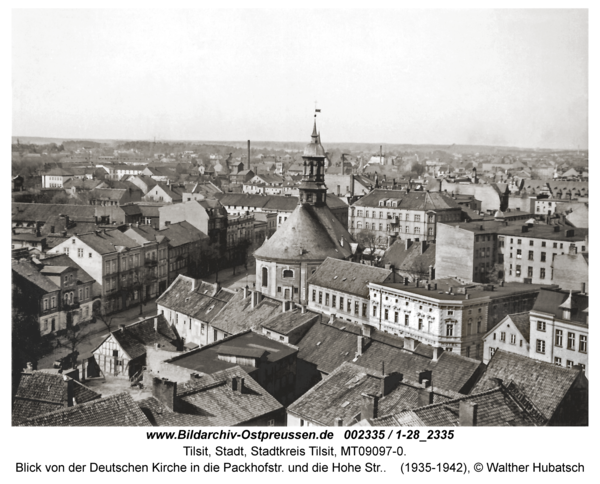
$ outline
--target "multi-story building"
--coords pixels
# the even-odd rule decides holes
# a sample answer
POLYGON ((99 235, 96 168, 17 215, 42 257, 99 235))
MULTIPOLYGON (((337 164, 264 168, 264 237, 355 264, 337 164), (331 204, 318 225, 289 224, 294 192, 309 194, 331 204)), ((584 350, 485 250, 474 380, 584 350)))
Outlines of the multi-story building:
POLYGON ((589 301, 588 296, 571 291, 553 290, 542 290, 530 314, 531 325, 530 332, 530 357, 565 367, 570 368, 576 365, 581 365, 587 374, 589 334, 588 313, 589 301))
POLYGON ((500 211, 494 220, 489 220, 452 224, 439 224, 436 254, 436 274, 438 278, 454 277, 466 282, 489 282, 495 270, 495 277, 510 282, 529 282, 539 284, 553 284, 552 266, 553 259, 556 255, 568 253, 572 243, 578 252, 587 252, 587 229, 577 229, 562 225, 549 225, 528 220, 524 225, 522 221, 505 222, 500 211))
POLYGON ((376 238, 377 245, 383 247, 388 245, 389 236, 405 239, 435 240, 437 236, 436 226, 438 222, 461 222, 461 208, 451 196, 442 192, 387 190, 376 189, 367 195, 361 198, 350 207, 348 224, 350 232, 355 237, 364 230, 371 231, 376 238))
POLYGON ((33 311, 38 321, 41 336, 53 334, 88 320, 92 317, 93 281, 90 276, 75 265, 59 260, 47 259, 53 263, 35 264, 28 261, 14 262, 12 266, 13 282, 22 293, 24 301, 29 301, 27 308, 20 308, 29 311, 33 311))
POLYGON ((63 188, 65 182, 74 176, 71 172, 59 167, 55 167, 50 169, 42 175, 42 188, 63 188))
POLYGON ((327 258, 310 277, 308 281, 308 290, 309 294, 308 307, 311 310, 338 317, 361 324, 369 324, 369 282, 376 283, 392 282, 394 275, 391 270, 331 258, 327 258))
POLYGON ((508 315, 501 321, 483 336, 483 343, 484 347, 483 354, 483 361, 486 365, 491 359, 497 349, 524 356, 529 356, 530 350, 530 314, 528 310, 527 312, 508 315))
POLYGON ((140 303, 140 299, 145 292, 146 279, 143 255, 144 251, 140 244, 118 230, 97 230, 90 233, 71 236, 47 252, 54 254, 66 254, 86 271, 101 286, 102 312, 109 313, 140 303))
POLYGON ((506 315, 531 310, 542 285, 512 283, 496 285, 464 285, 453 279, 445 279, 412 285, 393 283, 369 284, 370 294, 369 324, 381 330, 420 341, 433 346, 440 346, 447 351, 452 351, 471 358, 482 359, 483 353, 482 337, 506 315))

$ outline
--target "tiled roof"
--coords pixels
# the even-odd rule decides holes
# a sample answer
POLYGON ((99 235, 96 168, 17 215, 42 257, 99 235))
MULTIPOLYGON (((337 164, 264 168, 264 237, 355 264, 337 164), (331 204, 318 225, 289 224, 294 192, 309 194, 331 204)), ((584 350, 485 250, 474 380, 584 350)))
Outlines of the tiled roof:
POLYGON ((54 412, 28 419, 20 423, 20 426, 38 426, 51 427, 58 426, 77 427, 84 426, 88 427, 99 426, 150 426, 150 422, 128 392, 118 394, 95 400, 83 404, 65 408, 54 412))
POLYGON ((511 314, 506 316, 511 320, 515 326, 519 331, 525 340, 529 343, 530 333, 530 316, 529 312, 522 312, 524 313, 511 314))
MULTIPOLYGON (((218 193, 214 196, 225 206, 235 206, 261 208, 264 210, 293 212, 298 204, 298 197, 292 196, 288 197, 286 196, 272 195, 268 196, 249 194, 218 193)), ((326 203, 329 208, 337 208, 341 206, 347 206, 335 197, 326 197, 326 203)))
POLYGON ((90 191, 89 196, 90 200, 121 200, 128 191, 127 189, 109 188, 96 188, 90 191))
POLYGON ((576 369, 569 369, 527 357, 503 351, 498 349, 489 362, 485 373, 472 390, 471 394, 482 392, 497 384, 494 379, 498 378, 505 382, 513 381, 521 392, 528 397, 547 419, 551 419, 554 413, 575 381, 579 376, 580 372, 576 369))
POLYGON ((235 293, 228 289, 223 289, 217 288, 215 284, 211 284, 200 281, 195 283, 194 280, 186 276, 179 275, 171 285, 160 297, 157 301, 157 304, 207 323, 211 323, 230 300, 234 297, 235 293), (193 289, 194 284, 197 286, 193 289))
MULTIPOLYGON (((355 418, 361 413, 362 399, 362 394, 381 395, 382 375, 380 371, 370 369, 351 363, 347 362, 339 366, 336 370, 288 407, 288 411, 305 419, 322 425, 333 426, 336 418, 342 418, 344 425, 349 425, 361 419, 361 417, 355 418)), ((391 384, 392 389, 378 400, 378 414, 382 415, 418 407, 420 393, 426 390, 418 386, 418 382, 403 380, 391 384)), ((441 392, 434 388, 433 394, 434 402, 445 401, 458 395, 453 392, 441 392)), ((395 375, 388 377, 394 379, 395 375)), ((386 367, 386 375, 389 373, 386 367)))
POLYGON ((251 306, 251 297, 243 298, 243 291, 238 291, 214 318, 211 323, 213 327, 222 331, 228 334, 234 334, 242 332, 246 330, 260 327, 262 323, 273 316, 282 312, 281 303, 265 297, 262 301, 253 308, 251 306))
MULTIPOLYGON (((277 341, 275 341, 263 335, 250 330, 226 338, 167 360, 168 363, 190 369, 200 373, 211 374, 218 371, 236 366, 236 364, 219 359, 218 355, 222 346, 228 347, 228 352, 233 347, 241 349, 258 348, 265 350, 266 352, 264 357, 267 362, 273 363, 289 356, 297 351, 296 347, 277 341)), ((247 366, 242 367, 251 374, 257 368, 249 366, 247 366)))
POLYGON ((70 383, 73 387, 72 395, 77 405, 100 398, 100 395, 77 381, 67 377, 72 383, 67 382, 61 374, 51 374, 43 372, 35 372, 31 373, 23 373, 18 387, 13 406, 13 423, 18 423, 26 419, 58 410, 69 405, 67 388, 70 383))
POLYGON ((11 267, 13 271, 45 292, 53 292, 61 290, 55 283, 39 272, 39 270, 32 262, 26 261, 21 262, 14 262, 11 267))
MULTIPOLYGON (((541 289, 533 307, 532 311, 552 314, 557 319, 564 320, 563 309, 559 306, 563 305, 570 295, 570 291, 541 289)), ((587 295, 583 295, 579 293, 571 294, 572 306, 570 320, 573 321, 586 324, 586 315, 583 310, 589 308, 589 299, 587 295)))
POLYGON ((187 383, 178 385, 177 392, 182 406, 174 413, 154 397, 149 398, 139 401, 138 405, 156 426, 203 427, 208 426, 233 426, 240 425, 262 416, 281 409, 281 405, 239 366, 235 366, 200 378, 195 378, 187 383), (235 376, 244 378, 245 393, 241 393, 232 390, 232 380, 235 376))
POLYGON ((55 167, 50 169, 43 174, 46 176, 72 176, 72 173, 59 167, 55 167))
POLYGON ((257 260, 295 261, 324 260, 328 257, 340 259, 349 257, 353 254, 350 244, 354 239, 326 206, 318 207, 307 204, 297 205, 297 207, 284 224, 259 248, 255 251, 254 256, 257 260))
MULTIPOLYGON (((459 426, 459 409, 461 400, 477 405, 477 426, 536 426, 545 425, 544 420, 536 419, 534 414, 525 408, 508 388, 501 386, 489 390, 457 399, 431 405, 403 412, 392 416, 395 426, 415 426, 419 425, 437 427, 459 426)), ((391 425, 390 416, 381 419, 385 425, 391 425)), ((379 425, 379 419, 374 419, 370 422, 375 426, 379 425)))
POLYGON ((295 329, 311 322, 318 322, 321 318, 321 314, 308 311, 304 313, 297 309, 284 312, 275 311, 272 317, 267 320, 263 320, 262 327, 266 329, 271 330, 280 334, 286 335, 295 329))
POLYGON ((397 240, 385 253, 381 261, 382 264, 391 263, 397 271, 414 272, 428 271, 430 266, 435 266, 436 243, 426 242, 427 241, 413 242, 406 251, 406 241, 401 240, 397 240), (426 249, 421 251, 424 244, 426 249))
POLYGON ((152 346, 157 343, 159 344, 161 349, 167 351, 177 351, 179 338, 162 314, 131 324, 110 333, 132 360, 145 354, 147 346, 152 346), (158 331, 154 331, 155 318, 158 318, 158 331))
POLYGON ((440 210, 453 208, 457 209, 461 207, 447 193, 439 192, 414 191, 408 192, 397 190, 388 190, 376 189, 353 204, 353 206, 360 207, 368 207, 379 208, 379 201, 390 199, 397 200, 397 207, 381 207, 382 209, 389 208, 412 210, 440 210))
POLYGON ((483 364, 479 361, 449 352, 443 352, 437 361, 432 360, 433 347, 419 343, 413 352, 404 348, 404 339, 372 329, 370 338, 366 338, 365 348, 362 355, 355 359, 358 341, 358 335, 362 334, 361 326, 336 318, 332 324, 325 320, 315 324, 297 345, 299 349, 298 358, 315 365, 320 372, 331 373, 343 363, 352 361, 361 366, 378 370, 383 361, 387 372, 396 372, 405 375, 409 379, 414 379, 417 373, 424 370, 432 370, 432 382, 436 387, 456 392, 464 393, 470 389, 470 385, 483 369, 483 364))
POLYGON ((91 205, 77 205, 55 204, 21 203, 12 203, 12 221, 38 221, 45 222, 51 217, 57 214, 62 214, 68 216, 70 220, 81 221, 95 222, 95 207, 91 205))
POLYGON ((391 270, 384 269, 357 263, 332 258, 328 257, 308 280, 308 284, 312 284, 318 286, 354 295, 368 299, 369 293, 368 282, 380 283, 385 281, 389 278, 391 281, 391 270))
POLYGON ((133 248, 141 246, 137 242, 127 236, 120 231, 115 229, 116 230, 104 230, 76 236, 83 242, 100 254, 107 254, 117 251, 116 246, 123 246, 129 248, 133 248))
POLYGON ((51 266, 66 266, 77 269, 77 279, 83 283, 94 282, 94 279, 74 261, 66 254, 61 254, 57 255, 49 254, 46 258, 41 261, 46 267, 51 266))

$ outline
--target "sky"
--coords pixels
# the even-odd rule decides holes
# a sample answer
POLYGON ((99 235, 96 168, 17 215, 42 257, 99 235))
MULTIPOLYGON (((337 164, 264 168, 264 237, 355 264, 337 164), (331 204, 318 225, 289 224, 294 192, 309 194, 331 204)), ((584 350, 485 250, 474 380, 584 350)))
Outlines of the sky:
POLYGON ((340 142, 423 144, 467 144, 569 149, 588 148, 588 10, 355 10, 34 10, 12 10, 12 136, 102 139, 241 141, 306 141, 310 135, 315 104, 321 111, 318 122, 323 143, 340 142))

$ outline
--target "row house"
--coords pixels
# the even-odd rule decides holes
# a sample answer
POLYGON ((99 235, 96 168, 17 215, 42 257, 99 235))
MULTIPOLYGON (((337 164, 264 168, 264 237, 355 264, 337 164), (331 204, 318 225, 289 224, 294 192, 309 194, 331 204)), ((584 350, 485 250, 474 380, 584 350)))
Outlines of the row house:
POLYGON ((66 254, 92 276, 101 288, 101 298, 104 312, 109 313, 120 310, 139 303, 141 299, 147 290, 145 286, 151 283, 152 277, 148 276, 144 263, 144 250, 140 244, 118 230, 108 230, 104 229, 85 234, 73 235, 49 251, 52 254, 66 254))
POLYGON ((308 279, 308 290, 309 294, 308 307, 311 310, 345 319, 360 324, 369 324, 369 282, 378 283, 391 282, 394 276, 393 272, 389 270, 337 259, 327 258, 308 279))
POLYGON ((82 322, 92 318, 93 288, 93 280, 85 271, 78 269, 76 265, 57 260, 48 265, 44 259, 44 264, 35 264, 28 261, 14 262, 12 266, 13 282, 20 290, 28 302, 26 310, 30 311, 35 307, 34 313, 39 325, 40 333, 43 336, 54 334, 58 331, 65 330, 82 322))
POLYGON ((142 194, 141 190, 128 188, 96 188, 89 192, 89 201, 90 205, 111 206, 111 205, 120 206, 131 203, 141 201, 142 194))
POLYGON ((255 220, 253 215, 249 215, 245 216, 232 216, 228 217, 227 232, 227 249, 230 260, 234 256, 234 252, 240 248, 240 246, 246 243, 250 246, 254 241, 254 226, 255 220))
POLYGON ((438 222, 459 222, 461 218, 461 208, 451 196, 441 192, 386 190, 377 189, 361 198, 350 207, 348 224, 351 234, 355 237, 363 230, 371 231, 377 239, 377 244, 382 247, 387 246, 390 236, 404 239, 435 240, 437 236, 436 226, 438 222))
POLYGON ((495 325, 509 314, 527 311, 533 308, 537 296, 542 286, 529 284, 510 283, 497 285, 464 285, 453 279, 444 279, 410 285, 403 283, 369 283, 370 295, 369 324, 376 328, 402 337, 409 338, 472 358, 481 360, 483 356, 482 337, 495 325))

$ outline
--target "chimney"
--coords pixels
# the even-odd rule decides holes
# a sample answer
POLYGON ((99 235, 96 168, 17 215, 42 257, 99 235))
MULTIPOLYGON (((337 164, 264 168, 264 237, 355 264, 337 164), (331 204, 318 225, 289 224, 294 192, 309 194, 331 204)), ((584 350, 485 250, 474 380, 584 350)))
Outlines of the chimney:
POLYGON ((29 372, 33 372, 33 366, 32 362, 27 362, 26 367, 26 371, 29 372))
POLYGON ((154 331, 157 332, 158 332, 158 316, 154 317, 154 331))
POLYGON ((415 340, 412 338, 405 337, 404 340, 404 348, 410 351, 414 351, 416 346, 416 340, 415 340))
POLYGON ((339 417, 336 417, 334 421, 334 426, 337 427, 342 427, 343 425, 343 419, 339 417))
POLYGON ((405 250, 407 250, 411 247, 412 243, 412 240, 410 239, 406 239, 405 244, 405 250))
POLYGON ((421 388, 418 388, 418 405, 419 407, 433 404, 433 400, 434 396, 433 392, 433 388, 429 389, 429 380, 423 380, 421 388))
POLYGON ((243 292, 243 299, 246 299, 248 296, 249 289, 247 285, 245 287, 244 285, 243 292))
POLYGON ((335 320, 335 314, 333 313, 331 313, 328 321, 328 324, 333 324, 335 320))
POLYGON ((285 313, 287 309, 288 301, 282 301, 281 307, 282 309, 282 313, 285 313))
POLYGON ((125 326, 123 324, 119 324, 119 330, 122 332, 124 332, 125 326))
POLYGON ((356 357, 361 356, 363 353, 365 343, 364 339, 362 335, 358 335, 357 338, 357 346, 356 357))
POLYGON ((62 376, 67 385, 67 407, 70 407, 74 405, 74 386, 73 379, 70 378, 66 376, 62 376))
POLYGON ((169 380, 165 378, 153 377, 152 384, 152 396, 158 400, 173 412, 177 411, 177 383, 169 380))
POLYGON ((433 349, 433 353, 432 357, 433 361, 438 361, 441 356, 442 352, 443 354, 443 349, 440 347, 434 347, 433 349))
POLYGON ((392 264, 388 262, 386 263, 385 264, 385 268, 386 270, 390 270, 391 265, 392 264))
POLYGON ((360 417, 361 420, 376 418, 378 411, 378 404, 379 396, 369 394, 361 393, 362 401, 360 417))
POLYGON ((583 282, 581 284, 581 294, 585 294, 586 292, 586 284, 587 283, 583 282))
POLYGON ((433 265, 430 265, 428 269, 428 273, 429 279, 430 281, 435 279, 435 269, 433 265))
POLYGON ((362 335, 367 338, 369 338, 371 337, 372 327, 368 325, 363 325, 362 328, 362 335))
POLYGON ((420 242, 420 253, 421 255, 426 251, 427 247, 427 242, 424 240, 420 242))
POLYGON ((231 381, 232 389, 233 392, 243 394, 245 389, 245 381, 244 377, 234 376, 231 381))
POLYGON ((301 312, 301 314, 305 314, 306 312, 306 305, 302 305, 300 306, 301 312))
POLYGON ((468 426, 470 427, 477 426, 477 409, 478 405, 474 403, 463 400, 459 401, 459 426, 468 426))
POLYGON ((250 160, 250 144, 251 144, 249 139, 247 142, 248 160, 247 166, 246 169, 249 170, 250 170, 251 161, 250 160))

